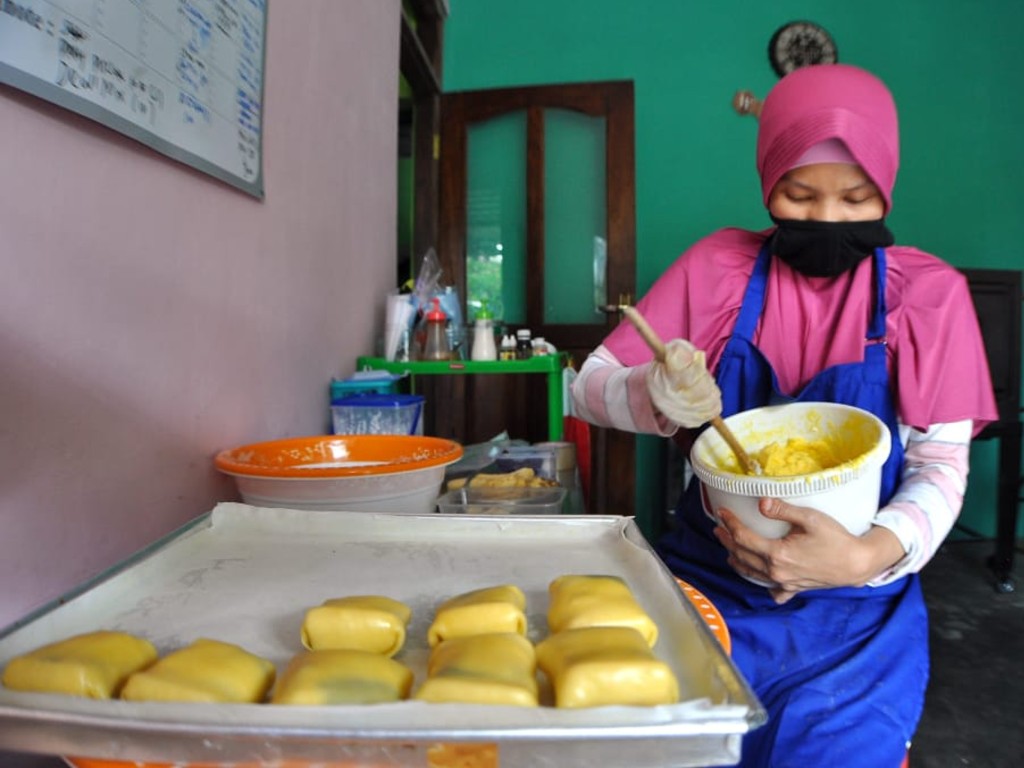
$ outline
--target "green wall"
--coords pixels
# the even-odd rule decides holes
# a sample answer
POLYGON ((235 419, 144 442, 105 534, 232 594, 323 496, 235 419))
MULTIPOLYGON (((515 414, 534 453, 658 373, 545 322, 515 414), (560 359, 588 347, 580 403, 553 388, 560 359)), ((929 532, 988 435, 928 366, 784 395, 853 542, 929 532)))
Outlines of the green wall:
MULTIPOLYGON (((1024 5, 1017 0, 970 3, 959 0, 863 0, 853 3, 794 0, 772 3, 726 0, 710 3, 691 0, 519 0, 450 0, 450 15, 445 25, 444 91, 611 79, 633 79, 636 99, 637 287, 640 294, 689 243, 722 225, 761 228, 771 224, 761 204, 754 159, 756 120, 735 114, 730 103, 736 90, 747 89, 762 97, 777 79, 767 60, 767 42, 776 28, 788 21, 806 18, 827 27, 837 42, 840 61, 862 66, 883 77, 894 93, 901 115, 902 161, 889 222, 899 241, 935 253, 956 266, 1021 269, 1024 261, 1017 248, 1024 242, 1024 186, 1019 177, 1024 165, 1024 101, 1018 91, 1024 67, 1024 5)), ((972 447, 972 480, 962 522, 990 536, 994 531, 996 442, 990 441, 972 447)), ((661 503, 658 478, 645 476, 637 500, 638 517, 661 503)), ((663 446, 647 437, 641 443, 641 466, 656 465, 663 446)))

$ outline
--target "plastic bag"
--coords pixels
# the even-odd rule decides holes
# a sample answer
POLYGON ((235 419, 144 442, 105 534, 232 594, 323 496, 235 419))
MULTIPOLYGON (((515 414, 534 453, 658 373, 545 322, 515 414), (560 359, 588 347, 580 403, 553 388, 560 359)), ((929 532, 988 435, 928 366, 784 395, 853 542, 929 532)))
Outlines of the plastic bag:
POLYGON ((431 301, 441 290, 442 269, 434 249, 430 248, 423 257, 417 275, 412 294, 416 306, 420 313, 425 313, 429 310, 431 301))
POLYGON ((494 464, 496 458, 504 449, 514 446, 528 446, 527 441, 510 439, 507 432, 503 431, 487 442, 464 446, 463 457, 457 462, 449 466, 446 471, 446 478, 459 477, 483 471, 494 464))

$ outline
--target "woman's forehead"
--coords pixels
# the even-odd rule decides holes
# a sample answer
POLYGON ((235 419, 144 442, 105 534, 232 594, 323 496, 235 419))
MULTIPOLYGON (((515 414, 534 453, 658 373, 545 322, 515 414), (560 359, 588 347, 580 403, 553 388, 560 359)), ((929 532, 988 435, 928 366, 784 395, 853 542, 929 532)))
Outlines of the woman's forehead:
POLYGON ((859 165, 847 163, 816 163, 796 167, 791 169, 780 178, 780 182, 787 182, 816 188, 823 187, 845 189, 874 183, 859 165))

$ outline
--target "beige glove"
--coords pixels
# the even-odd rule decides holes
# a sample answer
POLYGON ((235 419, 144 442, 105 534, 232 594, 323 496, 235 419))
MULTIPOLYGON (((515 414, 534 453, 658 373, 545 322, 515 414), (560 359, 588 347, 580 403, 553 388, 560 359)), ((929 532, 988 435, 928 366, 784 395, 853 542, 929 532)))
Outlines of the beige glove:
POLYGON ((682 339, 674 339, 666 344, 665 362, 653 362, 646 373, 647 386, 654 406, 671 421, 684 427, 693 428, 699 427, 722 413, 721 392, 706 367, 704 352, 695 348, 690 342, 682 339))

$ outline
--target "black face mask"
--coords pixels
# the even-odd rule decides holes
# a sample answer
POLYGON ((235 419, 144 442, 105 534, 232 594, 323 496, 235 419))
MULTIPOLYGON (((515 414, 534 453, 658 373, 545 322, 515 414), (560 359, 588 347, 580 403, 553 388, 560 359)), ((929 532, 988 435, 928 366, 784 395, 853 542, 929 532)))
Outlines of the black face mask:
POLYGON ((832 222, 779 219, 771 216, 778 228, 770 237, 770 251, 794 269, 806 275, 816 277, 833 277, 853 268, 878 247, 886 247, 894 244, 894 237, 885 225, 884 219, 850 222, 832 222))

